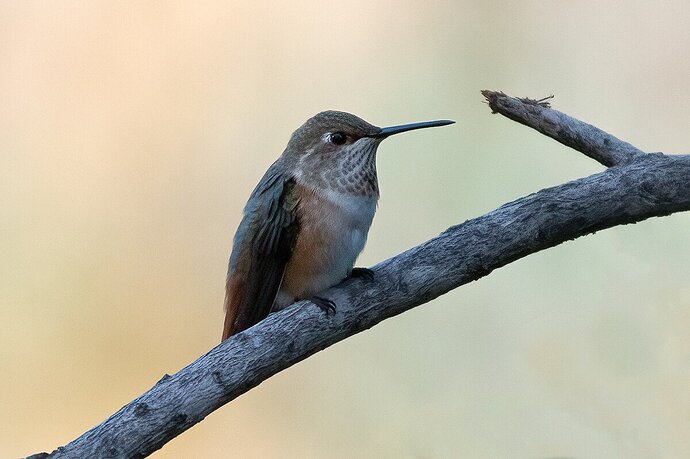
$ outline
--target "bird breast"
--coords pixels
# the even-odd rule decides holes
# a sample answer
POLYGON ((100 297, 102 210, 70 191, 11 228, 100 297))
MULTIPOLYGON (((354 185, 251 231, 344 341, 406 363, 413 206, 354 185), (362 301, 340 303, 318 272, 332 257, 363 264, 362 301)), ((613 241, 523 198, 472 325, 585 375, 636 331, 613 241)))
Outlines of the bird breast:
POLYGON ((278 298, 279 303, 290 303, 295 300, 311 296, 342 281, 348 275, 365 244, 377 205, 377 196, 359 196, 321 189, 313 190, 298 185, 300 194, 299 209, 299 230, 292 256, 287 266, 278 298))

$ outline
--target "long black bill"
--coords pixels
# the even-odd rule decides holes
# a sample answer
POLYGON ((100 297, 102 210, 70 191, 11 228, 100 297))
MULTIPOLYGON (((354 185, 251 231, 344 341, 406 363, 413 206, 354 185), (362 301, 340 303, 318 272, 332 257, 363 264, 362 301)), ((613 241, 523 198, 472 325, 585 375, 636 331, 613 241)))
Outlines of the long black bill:
POLYGON ((443 126, 455 123, 455 121, 449 120, 437 120, 433 121, 429 121, 407 124, 382 128, 378 133, 371 137, 384 138, 396 134, 413 130, 432 127, 436 127, 443 126))

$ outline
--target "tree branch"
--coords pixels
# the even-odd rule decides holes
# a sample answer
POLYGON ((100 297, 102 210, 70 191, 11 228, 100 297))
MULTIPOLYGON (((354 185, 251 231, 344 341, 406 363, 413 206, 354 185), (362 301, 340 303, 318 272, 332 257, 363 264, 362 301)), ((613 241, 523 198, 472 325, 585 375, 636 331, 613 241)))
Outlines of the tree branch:
POLYGON ((517 122, 532 128, 543 134, 552 138, 565 145, 583 153, 607 167, 629 163, 645 154, 634 146, 615 137, 591 125, 578 120, 558 111, 551 109, 548 101, 552 96, 539 100, 524 98, 513 98, 501 92, 485 90, 481 92, 486 98, 493 113, 499 113, 517 122))
POLYGON ((525 256, 599 230, 690 209, 690 155, 645 154, 634 147, 594 127, 544 106, 543 101, 519 100, 497 92, 484 91, 491 109, 574 148, 604 164, 616 166, 594 175, 540 191, 507 204, 485 215, 450 228, 435 238, 374 266, 375 280, 350 279, 322 294, 338 303, 337 314, 327 317, 313 304, 302 302, 274 314, 250 329, 232 337, 172 376, 165 376, 151 389, 75 440, 51 453, 49 457, 146 457, 217 409, 282 370, 335 343, 371 327, 384 320, 427 302, 459 286, 486 276, 492 271, 525 256))

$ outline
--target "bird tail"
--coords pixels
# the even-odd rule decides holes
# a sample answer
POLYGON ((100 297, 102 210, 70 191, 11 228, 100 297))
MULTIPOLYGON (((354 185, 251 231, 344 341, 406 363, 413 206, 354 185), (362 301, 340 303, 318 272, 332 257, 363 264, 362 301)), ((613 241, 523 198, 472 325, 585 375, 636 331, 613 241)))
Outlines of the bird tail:
POLYGON ((241 294, 242 290, 238 276, 234 276, 229 273, 226 280, 226 291, 224 303, 225 314, 224 327, 221 342, 225 340, 234 334, 236 327, 235 323, 241 299, 241 294))

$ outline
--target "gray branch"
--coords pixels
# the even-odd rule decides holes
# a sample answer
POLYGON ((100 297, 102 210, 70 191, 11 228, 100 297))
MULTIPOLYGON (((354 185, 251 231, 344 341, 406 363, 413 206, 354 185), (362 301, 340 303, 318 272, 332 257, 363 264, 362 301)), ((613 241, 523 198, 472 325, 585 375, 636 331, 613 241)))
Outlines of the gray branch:
POLYGON ((48 456, 58 458, 111 457, 145 457, 203 419, 209 414, 279 372, 325 348, 373 326, 384 320, 427 302, 459 286, 486 276, 494 270, 521 258, 569 240, 611 227, 690 210, 690 155, 647 154, 594 127, 551 109, 541 101, 512 98, 501 93, 484 91, 492 110, 531 127, 607 165, 617 165, 600 173, 537 192, 504 205, 487 214, 448 229, 437 237, 373 267, 375 280, 350 279, 322 294, 338 303, 337 312, 329 317, 309 302, 302 302, 272 315, 252 328, 229 339, 172 376, 165 376, 152 388, 122 408, 102 423, 48 456))
POLYGON ((578 120, 558 111, 551 109, 547 100, 553 96, 538 100, 523 98, 514 98, 499 92, 485 90, 481 92, 486 98, 493 113, 499 113, 517 122, 530 127, 545 135, 550 137, 567 146, 581 152, 608 167, 625 164, 643 156, 644 152, 606 132, 591 125, 578 120))

